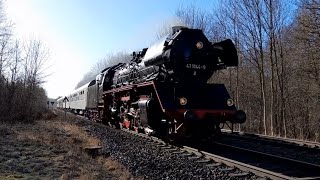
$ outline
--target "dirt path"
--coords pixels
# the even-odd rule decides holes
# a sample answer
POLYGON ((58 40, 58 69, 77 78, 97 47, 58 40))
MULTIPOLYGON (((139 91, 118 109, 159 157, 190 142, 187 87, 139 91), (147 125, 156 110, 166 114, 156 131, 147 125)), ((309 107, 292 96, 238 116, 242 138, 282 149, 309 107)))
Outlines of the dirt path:
POLYGON ((63 117, 54 117, 54 115, 49 113, 45 117, 46 120, 40 120, 30 124, 24 124, 20 123, 16 124, 0 123, 0 179, 89 179, 138 179, 131 175, 129 171, 123 166, 109 157, 101 156, 93 158, 84 152, 84 147, 86 147, 100 144, 100 140, 88 135, 85 130, 69 121, 62 121, 63 117))

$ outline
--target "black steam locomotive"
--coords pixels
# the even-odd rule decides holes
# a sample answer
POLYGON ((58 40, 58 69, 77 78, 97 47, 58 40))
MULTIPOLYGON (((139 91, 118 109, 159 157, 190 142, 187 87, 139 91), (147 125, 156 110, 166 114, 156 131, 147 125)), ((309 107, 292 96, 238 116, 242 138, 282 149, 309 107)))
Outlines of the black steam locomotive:
POLYGON ((209 137, 220 132, 220 124, 228 122, 233 123, 244 123, 246 118, 245 112, 237 110, 224 85, 222 84, 208 84, 207 81, 215 71, 229 67, 238 65, 237 51, 232 41, 228 39, 217 43, 210 43, 201 30, 182 27, 174 27, 173 32, 152 46, 141 51, 132 53, 132 60, 128 63, 122 63, 105 69, 96 78, 96 82, 98 105, 98 113, 103 122, 119 127, 128 128, 150 134, 155 133, 161 136, 173 138, 209 137))

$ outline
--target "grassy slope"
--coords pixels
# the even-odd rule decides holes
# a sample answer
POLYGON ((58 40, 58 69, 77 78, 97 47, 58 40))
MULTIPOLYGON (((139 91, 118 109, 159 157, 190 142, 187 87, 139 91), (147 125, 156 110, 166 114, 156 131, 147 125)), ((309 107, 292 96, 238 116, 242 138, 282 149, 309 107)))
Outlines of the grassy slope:
POLYGON ((84 152, 83 148, 87 146, 96 145, 100 145, 100 140, 86 134, 85 130, 72 122, 72 116, 68 116, 69 121, 63 121, 63 114, 58 113, 58 116, 49 113, 44 115, 44 120, 40 120, 30 124, 24 124, 18 123, 14 124, 4 123, 0 123, 0 179, 77 179, 136 179, 122 165, 108 157, 99 156, 101 157, 92 158, 84 152))

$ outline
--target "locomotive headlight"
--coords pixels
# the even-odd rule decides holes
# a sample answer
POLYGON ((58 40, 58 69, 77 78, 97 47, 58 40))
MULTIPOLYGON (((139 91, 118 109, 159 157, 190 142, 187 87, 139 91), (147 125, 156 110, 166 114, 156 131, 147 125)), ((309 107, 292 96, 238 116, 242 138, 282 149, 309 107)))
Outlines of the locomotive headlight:
POLYGON ((203 47, 203 43, 200 41, 196 43, 196 47, 199 49, 202 49, 203 47))
POLYGON ((233 98, 232 100, 231 98, 227 100, 227 105, 229 106, 233 106, 234 104, 233 98))
POLYGON ((195 120, 196 120, 197 116, 196 116, 195 112, 191 111, 193 110, 188 110, 186 111, 185 111, 184 115, 184 119, 186 123, 189 123, 195 120))
POLYGON ((187 103, 187 99, 184 97, 183 97, 179 99, 180 105, 186 105, 187 103))

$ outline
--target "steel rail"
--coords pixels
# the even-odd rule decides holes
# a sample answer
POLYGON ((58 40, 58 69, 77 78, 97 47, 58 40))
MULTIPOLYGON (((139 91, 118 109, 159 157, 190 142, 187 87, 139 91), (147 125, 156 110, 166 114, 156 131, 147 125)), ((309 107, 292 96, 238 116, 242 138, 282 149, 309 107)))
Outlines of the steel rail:
POLYGON ((220 156, 207 152, 196 149, 186 146, 185 145, 183 149, 191 153, 194 153, 205 158, 211 159, 216 162, 225 164, 228 166, 235 167, 241 170, 246 172, 250 172, 257 175, 258 176, 264 177, 277 180, 285 180, 292 179, 292 177, 283 175, 279 173, 274 172, 264 169, 254 166, 237 161, 227 158, 220 156))
MULTIPOLYGON (((258 134, 249 133, 237 131, 235 131, 233 132, 238 134, 237 135, 249 138, 253 138, 256 137, 268 140, 277 140, 286 142, 290 143, 294 143, 300 146, 308 146, 312 148, 320 148, 320 143, 318 142, 308 141, 296 139, 288 138, 273 136, 258 134)), ((227 134, 231 134, 231 130, 223 129, 222 128, 222 132, 223 132, 227 134)))
MULTIPOLYGON (((311 171, 317 173, 315 174, 319 174, 320 170, 320 165, 305 162, 297 160, 284 157, 278 156, 271 154, 261 152, 243 148, 238 147, 226 144, 216 142, 212 144, 214 145, 212 146, 216 145, 220 146, 225 147, 224 149, 230 148, 235 150, 239 153, 240 151, 242 155, 249 154, 253 157, 259 157, 265 160, 274 161, 275 161, 275 165, 283 164, 285 166, 293 166, 296 168, 298 167, 300 171, 307 170, 305 171, 310 172, 311 171)), ((291 177, 288 179, 294 179, 292 178, 299 179, 320 179, 320 176, 316 175, 317 176, 303 177, 301 178, 288 176, 283 174, 284 176, 291 177)), ((279 168, 276 172, 271 170, 273 173, 278 174, 282 174, 283 172, 291 174, 295 171, 292 171, 285 168, 287 167, 281 167, 287 171, 283 171, 283 170, 279 172, 279 168)), ((252 162, 247 164, 255 164, 255 161, 252 162)), ((256 161, 257 165, 258 164, 262 162, 256 161)), ((260 168, 266 170, 268 170, 264 168, 260 168)), ((254 166, 256 165, 251 165, 254 166)))

